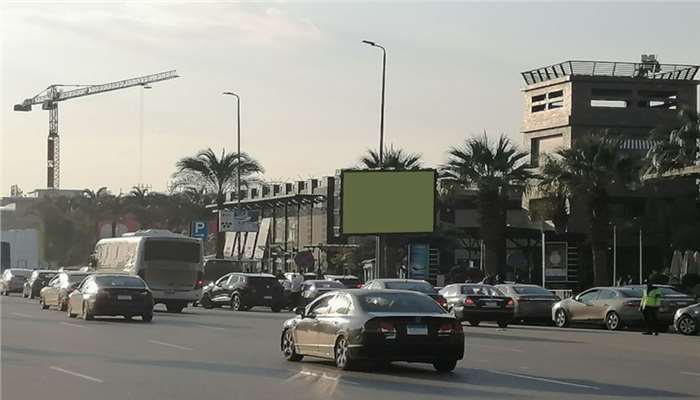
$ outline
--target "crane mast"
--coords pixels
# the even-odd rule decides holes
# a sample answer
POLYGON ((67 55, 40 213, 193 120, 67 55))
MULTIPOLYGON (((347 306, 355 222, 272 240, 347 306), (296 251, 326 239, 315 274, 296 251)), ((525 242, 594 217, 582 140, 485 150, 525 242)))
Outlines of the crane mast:
POLYGON ((58 103, 62 101, 138 86, 142 86, 179 77, 176 70, 163 72, 104 84, 96 85, 73 85, 53 84, 38 94, 19 103, 14 106, 14 111, 20 111, 27 112, 32 110, 32 106, 41 104, 43 110, 49 110, 49 129, 47 145, 47 188, 56 189, 60 187, 60 141, 58 125, 58 103), (75 89, 63 90, 70 87, 78 87, 75 89))

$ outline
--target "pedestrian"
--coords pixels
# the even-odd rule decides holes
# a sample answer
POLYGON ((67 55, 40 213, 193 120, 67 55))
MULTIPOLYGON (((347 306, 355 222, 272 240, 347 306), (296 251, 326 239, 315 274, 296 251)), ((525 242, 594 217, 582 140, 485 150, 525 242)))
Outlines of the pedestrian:
POLYGON ((661 290, 655 287, 650 279, 648 279, 642 300, 640 304, 640 308, 643 314, 646 326, 646 331, 642 333, 645 335, 658 335, 659 331, 659 326, 657 316, 657 311, 661 301, 661 290))

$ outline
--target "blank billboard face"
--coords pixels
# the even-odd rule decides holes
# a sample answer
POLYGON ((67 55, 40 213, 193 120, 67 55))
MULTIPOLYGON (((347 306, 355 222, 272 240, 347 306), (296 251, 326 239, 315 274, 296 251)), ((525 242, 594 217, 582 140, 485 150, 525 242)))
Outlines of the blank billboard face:
POLYGON ((341 230, 344 235, 430 233, 434 231, 435 204, 435 190, 436 172, 432 170, 402 171, 356 171, 348 170, 342 172, 341 230))

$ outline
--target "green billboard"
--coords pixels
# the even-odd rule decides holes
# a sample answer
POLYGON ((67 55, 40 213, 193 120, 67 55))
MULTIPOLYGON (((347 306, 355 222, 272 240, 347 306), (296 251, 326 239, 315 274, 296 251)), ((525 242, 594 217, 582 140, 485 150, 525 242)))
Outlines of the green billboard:
POLYGON ((436 170, 381 171, 373 170, 343 170, 341 176, 341 233, 347 235, 433 233, 435 224, 436 186, 436 170))

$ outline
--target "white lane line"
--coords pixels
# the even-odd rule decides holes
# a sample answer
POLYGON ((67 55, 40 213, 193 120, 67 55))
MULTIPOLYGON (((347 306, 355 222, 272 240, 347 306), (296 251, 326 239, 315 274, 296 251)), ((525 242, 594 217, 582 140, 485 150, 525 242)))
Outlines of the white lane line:
POLYGON ((598 390, 601 388, 593 386, 572 383, 550 379, 536 377, 518 374, 489 370, 488 372, 496 374, 508 376, 515 377, 523 379, 527 379, 544 382, 562 385, 581 388, 587 389, 598 390))
POLYGON ((680 373, 685 375, 696 376, 700 376, 700 373, 684 371, 681 371, 680 373))
POLYGON ((519 349, 512 348, 497 346, 488 345, 480 344, 468 344, 469 347, 479 347, 493 349, 505 351, 507 351, 519 353, 523 353, 526 351, 519 349))
POLYGON ((103 381, 103 380, 86 375, 71 371, 61 368, 53 366, 50 367, 50 369, 61 372, 78 377, 95 382, 100 383, 104 382, 103 381))
POLYGON ((25 318, 33 318, 33 316, 31 315, 21 313, 13 312, 10 314, 17 316, 25 318))
POLYGON ((89 327, 76 324, 65 322, 60 322, 60 324, 73 327, 88 329, 90 329, 89 327))
POLYGON ((174 344, 164 342, 153 340, 148 340, 149 343, 158 344, 163 346, 175 348, 183 350, 191 351, 194 349, 187 347, 181 346, 174 344))
POLYGON ((225 329, 227 328, 204 325, 195 324, 195 326, 203 328, 211 329, 216 330, 227 330, 225 329))

